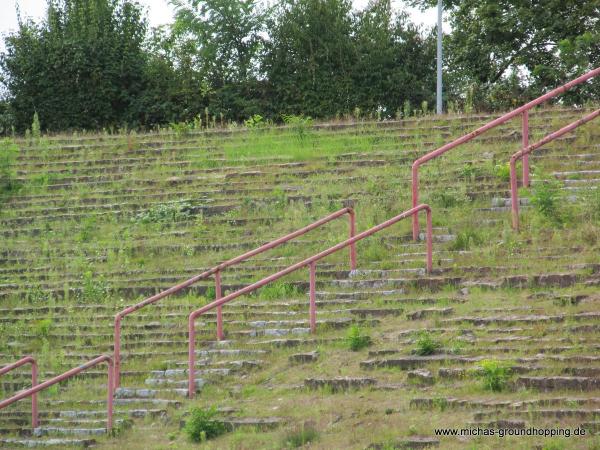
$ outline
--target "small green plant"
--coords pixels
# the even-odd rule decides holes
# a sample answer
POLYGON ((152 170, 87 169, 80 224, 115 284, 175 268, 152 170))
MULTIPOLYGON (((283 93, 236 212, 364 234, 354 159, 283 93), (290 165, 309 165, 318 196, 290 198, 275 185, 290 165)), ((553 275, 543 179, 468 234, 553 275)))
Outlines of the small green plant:
POLYGON ((437 352, 443 346, 438 341, 434 340, 430 333, 426 331, 424 331, 419 334, 419 336, 415 342, 416 346, 414 353, 420 356, 426 356, 431 355, 437 352))
POLYGON ((104 280, 103 276, 95 277, 91 271, 86 271, 83 276, 81 289, 77 295, 78 301, 82 303, 95 302, 103 302, 110 294, 110 285, 104 280))
POLYGON ((283 114, 282 118, 285 124, 289 126, 295 134, 296 138, 301 142, 305 140, 309 137, 310 133, 312 127, 314 122, 311 117, 305 117, 301 115, 287 115, 283 114))
POLYGON ((465 203, 466 197, 463 192, 449 190, 447 191, 440 191, 432 194, 432 198, 436 203, 438 205, 443 208, 452 208, 458 205, 465 203))
POLYGON ((283 447, 288 448, 297 448, 302 447, 318 439, 319 434, 312 423, 305 423, 286 434, 283 441, 283 447))
POLYGON ((408 100, 408 99, 404 101, 403 106, 403 116, 404 118, 408 118, 411 116, 411 112, 412 112, 410 100, 408 100))
POLYGON ((486 390, 490 390, 494 392, 500 392, 506 388, 510 375, 510 368, 506 362, 502 362, 495 360, 483 360, 481 363, 481 376, 483 380, 484 387, 486 390))
POLYGON ((31 127, 31 131, 33 138, 38 139, 40 139, 41 135, 41 127, 38 114, 36 110, 33 116, 32 126, 31 127))
POLYGON ((355 324, 351 326, 348 332, 347 339, 347 343, 350 350, 354 351, 358 351, 362 349, 371 345, 372 341, 370 337, 360 326, 355 324))
POLYGON ((531 201, 532 203, 540 214, 551 222, 557 225, 561 225, 564 221, 565 218, 559 206, 560 200, 560 186, 558 182, 552 180, 547 180, 538 183, 533 187, 531 201))
POLYGON ((49 318, 43 319, 36 322, 34 328, 34 332, 35 336, 41 339, 46 339, 49 337, 51 330, 53 326, 53 320, 49 318))
POLYGON ((498 178, 503 181, 509 182, 510 180, 510 166, 507 162, 507 164, 499 164, 495 166, 495 173, 498 178))
POLYGON ((173 202, 161 203, 153 206, 148 210, 137 214, 132 220, 132 222, 144 224, 155 223, 165 223, 181 221, 189 218, 191 214, 191 205, 189 201, 171 201, 173 202))
POLYGON ((226 432, 226 428, 224 423, 215 418, 217 412, 216 407, 212 406, 206 409, 196 407, 190 411, 190 415, 185 424, 184 431, 192 442, 204 442, 209 439, 220 436, 226 432))
POLYGON ((244 125, 248 128, 257 128, 261 127, 265 125, 264 117, 258 114, 255 114, 245 121, 244 120, 244 125))

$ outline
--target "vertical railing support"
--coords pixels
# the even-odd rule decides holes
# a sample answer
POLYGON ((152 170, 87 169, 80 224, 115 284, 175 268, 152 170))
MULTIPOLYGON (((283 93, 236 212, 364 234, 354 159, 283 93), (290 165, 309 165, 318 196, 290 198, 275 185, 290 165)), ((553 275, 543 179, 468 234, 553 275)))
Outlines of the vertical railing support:
MULTIPOLYGON (((418 179, 418 171, 419 165, 417 161, 415 161, 412 166, 412 208, 416 208, 418 204, 419 200, 418 179)), ((417 240, 419 235, 419 231, 420 231, 418 214, 413 214, 412 219, 413 240, 417 240)))
MULTIPOLYGON (((224 339, 223 328, 222 306, 217 306, 217 340, 220 341, 224 339)), ((221 277, 221 273, 218 269, 215 274, 215 300, 219 300, 222 296, 221 277)))
POLYGON ((195 320, 191 314, 188 321, 188 337, 189 341, 188 346, 188 396, 190 399, 194 397, 195 391, 195 320))
POLYGON ((510 177, 511 199, 512 223, 513 230, 519 231, 519 202, 517 190, 518 190, 518 185, 516 173, 516 157, 511 157, 509 162, 510 168, 510 177))
MULTIPOLYGON (((426 259, 426 268, 427 273, 432 273, 432 246, 433 242, 432 221, 432 214, 431 209, 427 206, 426 213, 426 238, 427 240, 426 245, 427 249, 426 254, 427 254, 426 259)), ((417 215, 416 212, 413 217, 417 215)))
MULTIPOLYGON (((10 364, 0 369, 0 375, 7 373, 26 364, 31 364, 31 372, 32 388, 37 385, 38 372, 38 368, 37 363, 33 357, 28 356, 23 358, 12 364, 10 364)), ((39 424, 38 412, 37 393, 33 393, 31 396, 32 427, 37 428, 39 424)))
POLYGON ((309 283, 310 298, 309 307, 310 329, 312 334, 316 333, 316 263, 312 261, 309 265, 310 274, 309 283))
POLYGON ((119 388, 120 384, 120 374, 121 358, 120 354, 121 336, 121 323, 122 317, 120 313, 115 316, 114 325, 114 352, 113 356, 114 360, 114 389, 119 388))
MULTIPOLYGON (((527 110, 523 112, 522 119, 522 150, 526 149, 529 145, 529 111, 527 110)), ((529 187, 530 184, 529 179, 529 155, 525 154, 522 159, 523 183, 523 187, 529 187)))
MULTIPOLYGON (((351 209, 349 212, 349 237, 352 238, 356 235, 356 225, 355 212, 351 209)), ((350 245, 350 267, 352 271, 356 270, 357 265, 356 244, 354 243, 350 245)))
POLYGON ((108 365, 108 377, 107 382, 108 386, 107 393, 107 430, 111 431, 113 427, 113 412, 114 408, 113 404, 114 392, 114 373, 115 375, 114 366, 114 362, 109 356, 106 360, 108 365))

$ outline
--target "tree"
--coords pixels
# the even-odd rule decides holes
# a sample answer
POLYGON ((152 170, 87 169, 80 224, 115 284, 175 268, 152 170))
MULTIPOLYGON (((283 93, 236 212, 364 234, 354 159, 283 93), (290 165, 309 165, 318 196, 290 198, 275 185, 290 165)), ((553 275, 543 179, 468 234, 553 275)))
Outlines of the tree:
POLYGON ((269 22, 270 40, 266 45, 263 66, 268 79, 273 98, 273 107, 277 113, 294 114, 304 113, 316 117, 325 117, 351 111, 354 106, 354 86, 352 78, 352 71, 358 57, 352 40, 353 26, 351 11, 351 4, 349 0, 285 0, 280 3, 273 19, 269 22))
MULTIPOLYGON (((446 0, 445 4, 453 30, 445 42, 448 55, 447 68, 453 73, 455 80, 464 86, 475 84, 483 103, 493 93, 498 96, 500 90, 524 96, 534 96, 598 65, 600 61, 600 0, 547 0, 542 2, 535 0, 446 0)), ((433 0, 416 0, 412 2, 424 6, 433 6, 433 0)), ((584 91, 587 98, 590 94, 599 99, 600 91, 596 89, 584 91)), ((585 98, 580 95, 570 95, 571 101, 577 102, 585 98)))
POLYGON ((259 65, 258 58, 263 42, 262 34, 267 11, 259 8, 257 0, 173 0, 176 10, 176 16, 173 28, 173 33, 181 48, 187 49, 187 53, 198 75, 207 89, 209 107, 214 114, 222 114, 229 118, 238 120, 263 111, 263 102, 262 83, 259 79, 258 69, 259 65))
POLYGON ((405 13, 394 14, 389 0, 379 0, 370 4, 367 8, 357 14, 355 29, 355 44, 357 55, 357 60, 352 72, 355 86, 355 105, 364 111, 377 111, 384 117, 393 117, 402 107, 407 100, 414 105, 420 105, 424 100, 433 105, 435 81, 435 42, 433 34, 422 36, 420 30, 411 23, 405 13))
POLYGON ((139 5, 128 0, 49 0, 46 18, 40 24, 20 21, 18 31, 6 38, 6 52, 0 57, 0 65, 6 75, 4 81, 15 116, 16 128, 21 131, 28 127, 36 110, 43 128, 50 130, 62 130, 72 128, 96 129, 108 126, 129 124, 133 126, 141 123, 140 111, 136 109, 137 100, 145 88, 144 71, 146 56, 142 48, 146 31, 146 23, 139 5))

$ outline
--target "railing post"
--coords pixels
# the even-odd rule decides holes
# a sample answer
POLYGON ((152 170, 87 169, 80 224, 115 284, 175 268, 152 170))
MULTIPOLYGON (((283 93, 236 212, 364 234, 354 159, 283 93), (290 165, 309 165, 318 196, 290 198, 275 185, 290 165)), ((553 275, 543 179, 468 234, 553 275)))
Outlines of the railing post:
MULTIPOLYGON (((529 145, 529 114, 528 110, 525 110, 522 115, 522 149, 525 150, 529 145)), ((530 186, 529 177, 529 155, 525 154, 522 159, 523 181, 523 186, 528 187, 530 186)))
MULTIPOLYGON (((350 225, 349 234, 350 238, 354 238, 356 231, 356 225, 355 212, 352 208, 349 211, 349 219, 350 225)), ((356 269, 357 261, 356 248, 356 244, 354 243, 350 245, 350 267, 352 271, 356 269)))
POLYGON ((107 384, 108 382, 107 395, 107 429, 108 431, 112 430, 113 426, 113 408, 114 386, 114 362, 109 358, 107 359, 108 367, 108 377, 107 384))
MULTIPOLYGON (((426 245, 427 249, 426 254, 427 254, 426 259, 426 267, 427 273, 432 273, 432 247, 433 241, 432 243, 433 238, 432 227, 432 213, 430 208, 426 206, 426 228, 427 240, 426 245)), ((415 217, 418 213, 414 214, 415 217)))
POLYGON ((195 322, 195 318, 191 314, 188 321, 188 336, 189 340, 188 355, 188 396, 190 399, 194 398, 195 390, 195 322))
MULTIPOLYGON (((39 425, 38 408, 37 397, 37 393, 32 394, 32 426, 35 430, 39 425)), ((32 383, 32 387, 35 387, 37 385, 38 369, 37 364, 34 359, 31 363, 32 367, 31 369, 32 383)))
POLYGON ((121 336, 121 317, 120 313, 115 316, 114 325, 114 356, 113 354, 114 362, 114 387, 115 389, 119 388, 120 384, 120 366, 121 358, 120 354, 121 336))
POLYGON ((518 189, 516 171, 516 158, 512 157, 511 158, 509 163, 510 167, 510 176, 511 198, 512 222, 512 226, 514 230, 519 231, 519 208, 518 189))
MULTIPOLYGON (((220 340, 224 340, 223 327, 222 306, 217 306, 217 340, 222 341, 220 340)), ((221 274, 218 269, 215 273, 215 300, 219 300, 222 296, 221 278, 221 274)))
MULTIPOLYGON (((419 197, 418 188, 418 163, 415 161, 412 166, 412 208, 416 208, 418 204, 419 197)), ((419 223, 418 214, 414 214, 412 218, 413 240, 417 240, 419 235, 419 223)))
POLYGON ((310 275, 309 287, 310 295, 310 304, 309 309, 310 327, 311 333, 316 333, 316 263, 312 261, 309 265, 310 275))

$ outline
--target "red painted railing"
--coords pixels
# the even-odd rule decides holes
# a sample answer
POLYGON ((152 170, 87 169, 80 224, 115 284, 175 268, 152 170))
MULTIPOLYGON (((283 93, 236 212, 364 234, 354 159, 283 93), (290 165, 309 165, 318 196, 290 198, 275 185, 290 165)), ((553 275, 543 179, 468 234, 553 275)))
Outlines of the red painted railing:
MULTIPOLYGON (((114 385, 113 378, 113 361, 111 357, 106 355, 102 355, 94 359, 40 384, 36 385, 0 402, 0 410, 24 398, 31 396, 35 396, 38 392, 66 379, 70 378, 88 369, 104 362, 107 362, 108 366, 107 395, 107 430, 110 431, 113 425, 113 389, 114 385)), ((36 409, 35 416, 31 418, 35 428, 38 424, 37 411, 36 409)))
POLYGON ((418 214, 420 210, 425 210, 427 215, 427 231, 426 242, 427 248, 426 263, 427 273, 432 271, 432 231, 431 208, 427 205, 421 204, 394 217, 382 223, 315 255, 243 288, 194 311, 189 315, 188 324, 188 337, 189 341, 188 356, 188 394, 191 399, 195 393, 195 320, 201 315, 212 309, 217 308, 240 296, 256 290, 280 278, 304 267, 309 267, 310 273, 310 289, 309 316, 311 333, 316 331, 316 262, 323 258, 348 246, 352 246, 357 242, 390 226, 405 218, 418 214))
POLYGON ((584 124, 594 119, 600 115, 600 108, 582 118, 548 135, 539 141, 531 145, 526 147, 512 155, 509 162, 510 166, 511 208, 512 206, 512 225, 515 230, 519 229, 519 207, 518 191, 516 171, 516 161, 525 157, 535 150, 548 143, 558 138, 584 124))
MULTIPOLYGON (((356 226, 354 209, 345 207, 319 220, 296 231, 222 263, 208 270, 166 290, 148 298, 137 304, 129 307, 116 314, 114 321, 114 352, 115 388, 120 387, 121 343, 121 322, 124 317, 146 306, 178 292, 201 280, 215 275, 215 295, 216 301, 222 297, 221 286, 221 270, 246 260, 251 257, 276 247, 340 217, 349 214, 349 234, 352 238, 355 234, 356 226)), ((221 341, 224 337, 222 323, 222 310, 220 306, 217 310, 217 339, 221 341)), ((350 248, 350 266, 353 271, 356 266, 356 250, 354 244, 350 248)))
MULTIPOLYGON (((31 364, 31 371, 32 387, 36 387, 37 383, 38 369, 37 364, 34 358, 30 356, 28 356, 19 360, 0 369, 0 375, 3 375, 9 372, 26 364, 31 364)), ((37 394, 35 393, 31 395, 32 404, 31 408, 32 412, 32 427, 37 429, 38 425, 38 415, 37 394)))
MULTIPOLYGON (((516 109, 457 139, 419 158, 413 162, 412 169, 412 204, 414 208, 419 203, 419 187, 418 172, 421 165, 435 158, 460 145, 469 141, 491 129, 502 124, 519 115, 522 115, 522 148, 527 148, 529 145, 529 134, 528 111, 534 107, 541 104, 554 97, 600 74, 600 67, 591 71, 547 93, 516 109)), ((527 154, 523 156, 523 182, 524 186, 529 186, 529 166, 527 154)), ((419 223, 417 215, 413 216, 413 239, 417 239, 419 232, 419 223)))

